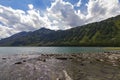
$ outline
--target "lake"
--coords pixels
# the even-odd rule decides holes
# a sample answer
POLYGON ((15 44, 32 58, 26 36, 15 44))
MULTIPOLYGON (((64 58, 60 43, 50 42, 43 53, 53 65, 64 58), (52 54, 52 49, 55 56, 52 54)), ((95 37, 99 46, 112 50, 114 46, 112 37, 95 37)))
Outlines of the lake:
POLYGON ((59 53, 67 53, 65 54, 70 53, 97 53, 107 51, 103 48, 105 47, 0 47, 0 54, 27 54, 38 53, 42 53, 46 54, 47 52, 47 54, 54 53, 58 54, 59 53))

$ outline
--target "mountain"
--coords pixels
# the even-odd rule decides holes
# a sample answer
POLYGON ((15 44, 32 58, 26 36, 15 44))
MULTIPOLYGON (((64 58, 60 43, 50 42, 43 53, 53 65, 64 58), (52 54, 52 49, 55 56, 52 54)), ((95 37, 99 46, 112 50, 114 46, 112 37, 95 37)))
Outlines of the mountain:
POLYGON ((115 17, 114 17, 104 20, 100 22, 91 23, 86 25, 80 26, 66 30, 60 30, 56 31, 44 28, 42 28, 38 30, 31 32, 21 32, 14 35, 10 37, 0 40, 0 46, 120 46, 120 15, 115 17))

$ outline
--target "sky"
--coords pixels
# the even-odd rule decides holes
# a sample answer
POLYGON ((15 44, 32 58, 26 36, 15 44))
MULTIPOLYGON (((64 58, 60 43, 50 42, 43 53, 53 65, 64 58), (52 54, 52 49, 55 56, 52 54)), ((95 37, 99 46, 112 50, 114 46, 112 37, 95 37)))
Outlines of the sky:
POLYGON ((77 26, 79 26, 94 22, 98 22, 105 19, 119 15, 120 15, 120 0, 19 0, 0 0, 0 39, 8 37, 16 33, 24 31, 33 31, 39 29, 43 27, 48 28, 54 30, 63 30, 76 27, 77 26))

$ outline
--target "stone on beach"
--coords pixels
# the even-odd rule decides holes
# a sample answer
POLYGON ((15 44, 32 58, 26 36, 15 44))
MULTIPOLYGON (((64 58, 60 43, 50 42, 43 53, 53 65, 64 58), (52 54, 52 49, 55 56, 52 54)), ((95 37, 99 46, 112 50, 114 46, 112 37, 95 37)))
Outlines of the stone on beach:
POLYGON ((0 66, 0 80, 20 80, 18 79, 25 80, 91 80, 89 79, 94 80, 119 80, 120 78, 120 67, 119 69, 120 63, 120 54, 112 53, 95 53, 91 54, 87 53, 88 54, 81 53, 79 54, 31 54, 12 56, 8 58, 8 57, 1 57, 0 66), (7 58, 7 59, 8 60, 4 60, 1 58, 7 58), (13 65, 13 63, 15 64, 17 65, 13 65))

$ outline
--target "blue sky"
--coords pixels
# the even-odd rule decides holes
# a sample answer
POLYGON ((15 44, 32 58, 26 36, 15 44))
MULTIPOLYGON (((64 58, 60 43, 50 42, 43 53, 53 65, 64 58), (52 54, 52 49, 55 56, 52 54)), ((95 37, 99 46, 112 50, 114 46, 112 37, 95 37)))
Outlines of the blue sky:
MULTIPOLYGON (((20 9, 25 11, 28 10, 28 4, 33 4, 34 6, 34 8, 42 10, 44 10, 48 7, 50 7, 52 2, 54 2, 54 0, 19 0, 21 1, 15 0, 0 0, 0 4, 4 6, 11 7, 14 9, 20 9)), ((87 8, 85 4, 89 1, 87 0, 82 0, 82 3, 80 7, 75 7, 75 9, 79 10, 77 9, 81 9, 83 13, 84 12, 85 12, 87 8)), ((65 2, 69 2, 74 5, 75 4, 80 0, 64 0, 65 2)))
POLYGON ((98 22, 107 18, 115 16, 120 15, 120 0, 19 0, 0 0, 0 38, 3 38, 8 37, 16 33, 23 31, 33 31, 39 29, 43 27, 55 30, 59 30, 61 29, 63 30, 76 27, 77 26, 79 26, 94 22, 98 22))

